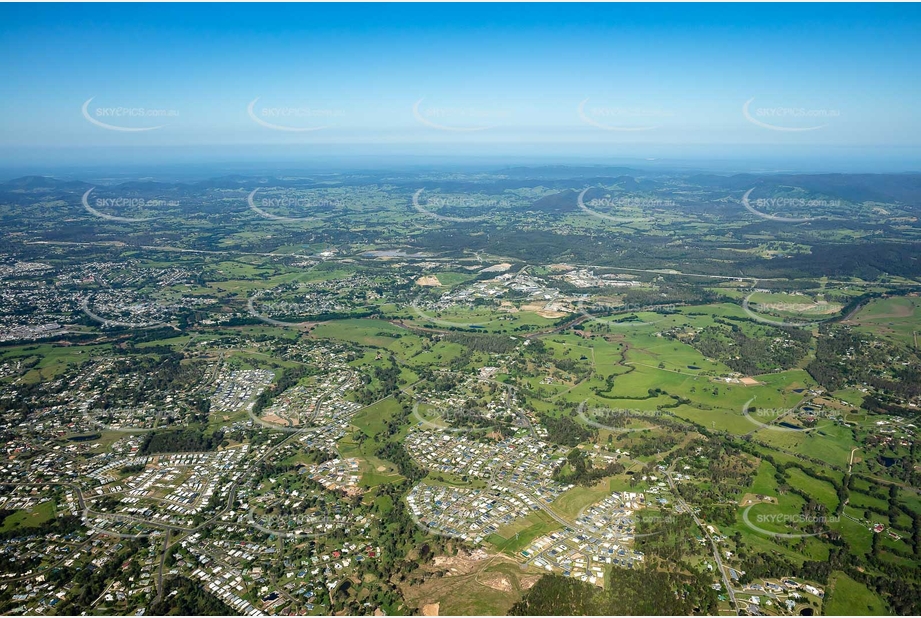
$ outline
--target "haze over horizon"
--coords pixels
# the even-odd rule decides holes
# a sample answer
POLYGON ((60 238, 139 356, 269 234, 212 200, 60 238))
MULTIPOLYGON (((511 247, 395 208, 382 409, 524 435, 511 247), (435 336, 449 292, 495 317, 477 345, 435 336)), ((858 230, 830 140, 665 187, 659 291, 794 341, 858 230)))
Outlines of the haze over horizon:
POLYGON ((326 5, 231 5, 217 11, 202 5, 129 5, 3 6, 0 13, 4 26, 0 47, 8 60, 0 69, 7 93, 0 105, 0 171, 5 176, 107 167, 121 170, 186 166, 227 170, 252 165, 328 166, 473 165, 564 163, 649 164, 723 171, 900 172, 921 170, 919 87, 914 64, 920 55, 918 5, 610 5, 447 5, 372 5, 361 8, 326 5))

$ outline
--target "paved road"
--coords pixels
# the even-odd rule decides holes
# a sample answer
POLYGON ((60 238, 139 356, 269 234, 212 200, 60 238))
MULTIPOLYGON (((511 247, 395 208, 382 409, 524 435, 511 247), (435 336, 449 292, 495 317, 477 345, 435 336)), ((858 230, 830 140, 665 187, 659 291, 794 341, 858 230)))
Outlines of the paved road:
POLYGON ((168 553, 170 537, 170 531, 167 531, 164 542, 164 548, 159 561, 157 580, 157 588, 158 592, 155 603, 159 604, 162 600, 164 592, 163 581, 163 573, 165 560, 168 553))
POLYGON ((698 517, 694 511, 684 500, 679 493, 669 470, 664 472, 677 503, 684 509, 691 514, 696 523, 710 542, 713 551, 713 555, 719 569, 723 582, 723 586, 729 595, 733 609, 738 615, 739 607, 733 588, 726 573, 726 568, 723 564, 718 547, 705 525, 698 517))

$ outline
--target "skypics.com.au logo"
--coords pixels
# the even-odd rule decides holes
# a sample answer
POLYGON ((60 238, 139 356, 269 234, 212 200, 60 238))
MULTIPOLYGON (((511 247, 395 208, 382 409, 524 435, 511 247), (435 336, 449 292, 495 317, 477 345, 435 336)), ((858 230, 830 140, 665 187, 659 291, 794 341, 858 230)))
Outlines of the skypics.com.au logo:
POLYGON ((416 101, 412 107, 412 114, 416 121, 424 126, 442 131, 471 133, 484 131, 498 127, 502 121, 508 119, 512 114, 506 110, 488 109, 475 107, 437 106, 423 107, 424 97, 416 101))
POLYGON ((760 513, 755 516, 753 522, 750 512, 758 504, 751 504, 743 511, 742 518, 744 523, 751 529, 761 534, 777 538, 790 539, 799 539, 818 536, 829 533, 828 524, 840 522, 840 517, 821 514, 811 515, 796 513, 791 514, 781 513, 768 514, 760 513), (808 532, 776 532, 765 528, 757 524, 801 529, 805 527, 808 532))
POLYGON ((642 431, 646 431, 650 429, 649 425, 654 423, 657 419, 665 418, 667 415, 658 410, 647 411, 641 410, 602 407, 588 408, 587 401, 582 401, 577 410, 577 415, 579 419, 588 425, 599 429, 603 429, 615 433, 626 433, 642 431), (636 423, 646 423, 640 427, 628 427, 636 423))
POLYGON ((752 398, 745 403, 742 410, 743 416, 753 424, 763 429, 777 432, 798 433, 810 432, 834 425, 837 416, 834 412, 821 408, 816 408, 808 405, 792 408, 758 408, 750 406, 756 398, 752 398))
POLYGON ((635 304, 609 305, 597 302, 587 306, 581 298, 575 305, 576 311, 592 322, 609 327, 624 328, 651 326, 666 319, 667 315, 648 321, 637 318, 634 314, 641 313, 650 313, 665 314, 676 311, 681 305, 677 304, 635 304))
POLYGON ((151 530, 149 524, 143 520, 133 518, 123 514, 117 514, 93 512, 86 508, 82 512, 81 520, 90 532, 121 539, 137 539, 163 536, 164 531, 155 529, 151 530), (113 526, 121 526, 123 530, 138 527, 149 530, 145 532, 128 532, 112 529, 113 526))
POLYGON ((332 210, 342 206, 342 201, 337 198, 325 198, 308 196, 287 192, 280 196, 262 197, 257 206, 256 195, 261 189, 257 187, 247 196, 247 203, 249 208, 262 217, 269 220, 280 222, 290 222, 290 223, 315 221, 330 216, 332 210), (265 209, 276 210, 280 209, 301 211, 306 210, 323 211, 324 215, 296 217, 279 215, 265 209))
POLYGON ((491 319, 478 322, 462 322, 447 320, 434 316, 422 309, 421 304, 423 297, 419 296, 410 305, 411 309, 419 318, 440 326, 447 327, 457 327, 469 329, 481 329, 492 323, 499 322, 498 318, 491 319))
POLYGON ((479 437, 494 430, 493 423, 495 419, 488 419, 482 411, 458 407, 460 408, 435 409, 434 413, 424 417, 419 408, 419 403, 414 403, 412 412, 412 416, 419 426, 434 431, 456 434, 472 434, 479 437))
POLYGON ((281 516, 270 514, 263 514, 257 521, 255 510, 251 509, 247 515, 248 524, 261 532, 281 538, 295 539, 316 537, 328 535, 331 530, 345 527, 352 524, 349 520, 326 514, 319 516, 315 515, 293 514, 286 516, 281 516))
POLYGON ((772 107, 759 107, 754 110, 750 107, 756 98, 752 97, 743 104, 742 114, 745 119, 756 126, 766 129, 783 132, 807 132, 822 129, 830 125, 827 121, 836 119, 841 116, 840 111, 832 109, 810 109, 799 107, 776 106, 772 107))
POLYGON ((742 203, 747 211, 759 217, 770 221, 790 223, 802 223, 814 221, 817 217, 808 216, 804 217, 796 217, 766 213, 764 210, 801 212, 806 211, 815 211, 819 209, 828 209, 839 208, 842 204, 840 200, 811 199, 784 197, 762 198, 755 199, 753 204, 750 197, 755 188, 751 188, 742 196, 742 203))
POLYGON ((640 511, 635 518, 636 524, 634 534, 631 536, 635 539, 646 538, 656 536, 665 532, 664 530, 655 530, 651 532, 638 532, 641 530, 646 530, 660 528, 676 524, 679 520, 671 514, 662 515, 658 515, 647 513, 640 511))
POLYGON ((470 217, 449 216, 433 212, 429 209, 468 210, 480 211, 485 210, 493 212, 497 209, 510 207, 510 201, 504 198, 482 198, 471 196, 436 195, 423 200, 422 195, 425 189, 417 189, 412 198, 412 206, 418 212, 431 218, 443 221, 464 223, 484 221, 489 215, 478 215, 470 217))
POLYGON ((149 199, 130 197, 103 198, 97 197, 94 201, 94 205, 90 204, 89 196, 96 188, 92 187, 83 194, 81 202, 85 210, 96 217, 111 221, 133 223, 152 221, 156 217, 127 217, 109 214, 99 209, 161 209, 165 207, 176 207, 180 203, 175 200, 149 199))
MULTIPOLYGON (((95 312, 90 305, 92 299, 88 296, 80 300, 80 306, 85 315, 107 328, 122 328, 145 329, 168 326, 166 322, 159 319, 149 319, 141 321, 129 321, 125 319, 113 319, 107 318, 95 312)), ((129 306, 119 303, 108 306, 108 310, 140 317, 155 316, 159 315, 168 309, 156 302, 147 302, 145 303, 135 303, 129 306)))
POLYGON ((311 323, 307 320, 299 322, 289 322, 273 318, 265 314, 266 311, 279 315, 316 314, 317 308, 313 305, 280 301, 260 301, 261 293, 256 293, 247 300, 247 310, 249 315, 269 325, 290 328, 305 328, 311 323), (257 308, 257 302, 262 310, 257 308))
POLYGON ((256 97, 247 106, 247 115, 258 125, 273 130, 287 132, 311 132, 325 129, 331 126, 328 122, 332 119, 337 119, 345 116, 345 111, 336 109, 316 108, 301 106, 262 106, 256 110, 256 105, 261 97, 256 97), (318 122, 327 123, 317 125, 318 122))
MULTIPOLYGON (((742 301, 742 310, 748 317, 756 321, 778 327, 812 328, 822 323, 835 319, 836 315, 832 314, 820 319, 813 320, 805 322, 793 322, 781 319, 773 319, 767 318, 755 312, 752 308, 752 297, 760 291, 754 290, 745 296, 742 301)), ((761 306, 756 301, 755 306, 761 308, 761 306)))
POLYGON ((586 204, 585 197, 592 187, 581 190, 577 198, 577 206, 585 213, 600 219, 616 223, 636 223, 652 221, 653 217, 645 216, 617 216, 598 211, 599 208, 612 209, 619 211, 638 209, 644 211, 656 208, 664 208, 677 206, 677 203, 670 199, 640 196, 625 196, 614 198, 608 197, 591 199, 586 204))
POLYGON ((108 107, 97 107, 90 109, 90 104, 95 97, 90 97, 83 105, 81 109, 83 117, 90 123, 103 129, 120 132, 145 132, 160 129, 168 125, 168 123, 151 126, 127 126, 139 120, 146 121, 178 118, 179 114, 178 110, 168 109, 153 109, 142 107, 126 107, 122 106, 108 107))
POLYGON ((662 126, 661 119, 673 116, 672 112, 642 107, 612 107, 598 106, 588 107, 589 97, 580 102, 577 108, 577 113, 581 121, 586 124, 606 131, 623 132, 637 132, 654 130, 662 126))

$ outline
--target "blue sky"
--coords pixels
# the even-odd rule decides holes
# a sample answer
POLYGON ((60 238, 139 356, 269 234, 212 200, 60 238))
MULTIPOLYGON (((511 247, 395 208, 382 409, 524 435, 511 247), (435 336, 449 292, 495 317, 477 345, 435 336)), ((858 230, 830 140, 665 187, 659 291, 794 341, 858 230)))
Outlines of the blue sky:
POLYGON ((850 159, 883 157, 898 169, 920 169, 921 8, 916 5, 795 4, 459 5, 450 4, 364 5, 7 5, 0 6, 0 76, 6 92, 0 104, 0 161, 106 159, 104 153, 130 152, 137 161, 185 152, 204 159, 262 152, 425 154, 666 157, 779 156, 850 159))

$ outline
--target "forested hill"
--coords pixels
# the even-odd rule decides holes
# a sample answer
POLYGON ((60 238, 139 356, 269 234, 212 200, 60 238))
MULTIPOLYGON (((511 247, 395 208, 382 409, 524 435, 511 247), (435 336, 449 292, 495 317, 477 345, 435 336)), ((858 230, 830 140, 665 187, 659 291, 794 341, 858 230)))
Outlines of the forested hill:
POLYGON ((706 577, 687 577, 671 573, 649 570, 629 570, 616 568, 611 570, 605 589, 574 579, 557 575, 544 575, 509 612, 509 615, 671 615, 715 614, 717 610, 717 595, 709 585, 706 577))

